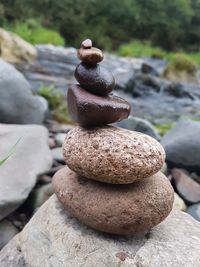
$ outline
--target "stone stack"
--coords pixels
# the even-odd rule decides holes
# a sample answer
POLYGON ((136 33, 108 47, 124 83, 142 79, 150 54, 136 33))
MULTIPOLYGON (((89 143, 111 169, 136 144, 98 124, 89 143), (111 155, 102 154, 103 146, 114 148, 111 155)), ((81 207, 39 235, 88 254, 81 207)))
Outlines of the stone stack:
POLYGON ((141 133, 110 126, 108 124, 127 118, 130 112, 130 105, 124 100, 112 94, 115 82, 111 73, 98 63, 104 59, 102 51, 92 46, 92 41, 88 39, 83 42, 81 47, 78 51, 78 57, 82 62, 76 67, 75 76, 79 84, 70 86, 67 95, 69 112, 74 121, 81 125, 74 128, 67 134, 63 147, 63 152, 67 166, 55 174, 53 181, 54 190, 59 200, 72 215, 90 227, 105 232, 115 234, 132 234, 140 232, 146 232, 166 218, 172 209, 174 195, 173 190, 168 180, 160 171, 165 161, 165 152, 161 145, 153 138, 141 133))

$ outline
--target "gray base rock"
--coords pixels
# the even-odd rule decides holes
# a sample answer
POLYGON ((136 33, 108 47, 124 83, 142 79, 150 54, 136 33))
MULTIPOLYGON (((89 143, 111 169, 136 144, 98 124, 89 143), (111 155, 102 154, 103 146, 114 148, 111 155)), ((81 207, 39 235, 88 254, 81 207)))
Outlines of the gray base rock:
POLYGON ((200 242, 200 224, 194 220, 188 215, 179 211, 173 211, 167 219, 144 236, 124 237, 108 235, 92 230, 81 224, 64 210, 54 195, 41 207, 21 233, 16 236, 8 245, 4 247, 0 253, 0 267, 41 267, 39 266, 47 267, 95 267, 93 266, 102 267, 139 267, 200 267, 200 256, 199 252, 200 242))
POLYGON ((49 170, 52 164, 52 158, 50 150, 48 146, 48 132, 43 126, 35 125, 28 125, 24 126, 20 125, 10 125, 0 124, 0 159, 4 158, 20 137, 21 139, 10 158, 0 167, 0 220, 5 217, 17 208, 18 208, 27 197, 34 186, 38 175, 49 170))

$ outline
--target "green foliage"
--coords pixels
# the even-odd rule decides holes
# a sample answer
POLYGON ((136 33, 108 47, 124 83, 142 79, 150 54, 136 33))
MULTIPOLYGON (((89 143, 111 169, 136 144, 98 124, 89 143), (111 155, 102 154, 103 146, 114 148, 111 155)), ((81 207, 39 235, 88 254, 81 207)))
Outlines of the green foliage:
MULTIPOLYGON (((149 40, 153 45, 162 47, 166 50, 171 50, 178 51, 181 47, 193 50, 199 50, 200 42, 200 0, 175 0, 171 1, 161 0, 108 0, 83 0, 25 0, 1 0, 0 7, 0 22, 7 22, 10 24, 26 21, 32 17, 41 22, 42 26, 59 31, 64 38, 67 45, 79 46, 81 40, 88 37, 94 40, 95 45, 105 49, 115 49, 123 43, 129 43, 132 39, 149 40)), ((39 31, 40 39, 44 35, 39 31)))
POLYGON ((166 123, 164 124, 158 124, 154 125, 157 130, 161 136, 162 136, 172 128, 174 124, 172 123, 166 123))
POLYGON ((195 76, 197 68, 197 65, 191 58, 184 54, 176 54, 172 59, 170 63, 167 66, 164 72, 164 76, 168 74, 167 73, 171 71, 173 72, 177 72, 184 71, 191 75, 193 75, 195 76))
POLYGON ((16 147, 20 141, 22 139, 20 138, 19 138, 12 148, 10 150, 7 155, 8 156, 4 156, 6 157, 1 160, 0 161, 0 166, 4 164, 12 155, 15 151, 16 147))
POLYGON ((71 123, 71 122, 69 118, 66 102, 66 100, 61 92, 53 86, 49 86, 41 85, 37 92, 38 94, 39 95, 45 98, 48 102, 52 117, 56 120, 60 122, 71 123))
POLYGON ((150 43, 149 41, 143 42, 142 42, 138 40, 134 40, 127 44, 124 44, 119 47, 117 51, 118 54, 122 56, 142 57, 144 56, 151 57, 155 57, 162 58, 166 57, 166 55, 167 53, 162 49, 158 47, 153 47, 150 43))
POLYGON ((7 30, 15 33, 28 42, 34 44, 43 44, 50 43, 56 45, 64 45, 64 40, 58 32, 51 30, 48 29, 44 27, 38 22, 32 19, 30 19, 26 22, 19 22, 19 21, 12 24, 7 24, 3 27, 7 30))

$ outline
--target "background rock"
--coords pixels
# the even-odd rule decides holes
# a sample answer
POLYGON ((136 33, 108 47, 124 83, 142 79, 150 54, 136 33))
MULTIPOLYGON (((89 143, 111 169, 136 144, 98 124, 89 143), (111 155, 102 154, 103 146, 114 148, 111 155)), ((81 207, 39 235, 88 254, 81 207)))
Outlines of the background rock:
POLYGON ((19 63, 22 61, 26 61, 30 62, 34 60, 37 56, 37 52, 36 48, 32 45, 25 41, 14 33, 5 31, 4 29, 0 28, 0 48, 1 46, 0 54, 3 59, 11 63, 19 63))
POLYGON ((21 73, 16 70, 13 66, 7 63, 0 59, 0 122, 3 123, 29 124, 39 124, 43 122, 45 115, 47 111, 47 102, 42 98, 38 96, 33 96, 29 84, 21 73))
POLYGON ((200 202, 200 184, 195 181, 181 169, 174 168, 171 172, 172 174, 174 185, 177 191, 187 203, 195 203, 200 202))
POLYGON ((196 203, 198 204, 195 204, 191 206, 187 209, 187 213, 188 213, 194 218, 198 221, 200 222, 200 203, 196 203))
POLYGON ((132 266, 151 267, 177 267, 181 266, 190 267, 198 267, 200 264, 200 256, 199 252, 200 240, 200 224, 194 220, 188 215, 179 211, 175 211, 163 222, 145 235, 141 236, 127 237, 107 235, 88 228, 80 223, 69 215, 62 207, 55 196, 52 196, 38 211, 20 234, 15 237, 0 253, 0 266, 3 267, 34 267, 39 266, 70 267, 91 267, 95 266, 102 267, 115 267, 119 266, 128 267, 132 266))
POLYGON ((49 170, 52 164, 52 157, 48 145, 48 135, 47 131, 43 126, 31 125, 22 126, 18 125, 10 125, 0 124, 0 159, 4 158, 8 153, 9 151, 19 138, 21 139, 12 155, 0 168, 0 220, 6 216, 20 206, 20 205, 28 196, 35 184, 37 177, 39 174, 49 170))
POLYGON ((179 209, 177 210, 185 211, 186 210, 186 206, 184 200, 176 193, 174 193, 174 205, 173 203, 174 208, 179 209))
POLYGON ((130 116, 129 117, 129 118, 122 121, 118 122, 115 124, 116 126, 124 128, 129 130, 141 132, 150 136, 158 140, 160 140, 161 137, 160 136, 152 124, 148 121, 141 118, 130 116))
POLYGON ((200 122, 192 121, 188 120, 186 121, 182 121, 178 123, 162 138, 161 143, 164 147, 166 152, 166 160, 170 168, 171 167, 180 167, 190 171, 192 171, 200 173, 200 135, 200 122))
POLYGON ((1 251, 2 247, 6 245, 18 232, 17 228, 9 221, 8 220, 4 220, 0 222, 0 249, 1 251))

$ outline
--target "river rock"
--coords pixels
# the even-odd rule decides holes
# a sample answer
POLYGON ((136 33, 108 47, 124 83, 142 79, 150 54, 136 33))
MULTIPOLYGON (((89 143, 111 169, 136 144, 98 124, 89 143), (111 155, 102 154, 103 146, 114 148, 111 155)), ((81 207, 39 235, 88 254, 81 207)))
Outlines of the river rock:
POLYGON ((4 220, 0 222, 0 250, 15 236, 18 232, 17 228, 9 221, 8 220, 4 220))
POLYGON ((1 49, 0 52, 0 56, 5 60, 11 63, 18 63, 26 61, 27 62, 32 62, 37 56, 37 51, 35 47, 24 40, 15 34, 11 32, 8 32, 1 28, 0 29, 0 45, 1 49))
POLYGON ((183 168, 187 170, 196 172, 200 173, 200 137, 199 139, 200 133, 200 122, 187 120, 188 121, 183 121, 179 122, 162 138, 161 142, 165 149, 166 153, 166 159, 168 164, 170 168, 174 167, 178 167, 183 168))
POLYGON ((92 43, 91 39, 86 39, 81 43, 81 47, 87 49, 91 48, 92 47, 92 43))
POLYGON ((200 224, 187 214, 177 210, 172 212, 162 223, 155 227, 145 235, 124 237, 105 234, 101 233, 81 224, 64 209, 55 196, 52 196, 38 211, 26 226, 21 233, 14 238, 0 253, 0 267, 36 267, 40 266, 67 267, 92 267, 96 266, 101 267, 114 267, 121 266, 126 267, 135 266, 162 267, 198 267, 200 264, 200 255, 199 251, 200 243, 200 224))
POLYGON ((114 185, 97 182, 79 176, 67 167, 65 167, 55 174, 53 181, 54 190, 57 196, 66 209, 82 222, 87 225, 93 228, 104 232, 116 234, 132 234, 140 232, 144 232, 150 229, 159 223, 167 217, 171 210, 173 205, 174 196, 173 189, 167 178, 160 172, 142 181, 135 182, 130 185, 114 185))
POLYGON ((146 134, 156 139, 156 140, 160 140, 161 138, 159 134, 156 130, 154 126, 148 121, 144 119, 137 117, 129 116, 128 119, 115 123, 117 124, 115 125, 129 130, 136 131, 146 134))
POLYGON ((186 209, 186 205, 183 199, 176 193, 174 193, 174 202, 173 207, 183 211, 187 210, 186 209))
POLYGON ((44 99, 38 96, 34 96, 31 91, 29 84, 21 73, 16 70, 13 66, 7 63, 0 59, 0 122, 4 123, 27 124, 41 124, 44 120, 47 109, 46 101, 43 101, 44 99))
POLYGON ((188 215, 189 214, 195 219, 200 222, 200 203, 196 203, 198 204, 191 205, 187 210, 188 215))
POLYGON ((77 54, 79 59, 83 62, 87 64, 94 64, 98 63, 102 61, 104 56, 103 55, 102 51, 100 49, 93 47, 87 49, 83 48, 78 49, 77 54))
POLYGON ((0 124, 0 159, 4 158, 20 137, 21 139, 17 145, 14 152, 4 164, 0 166, 0 219, 5 217, 20 206, 25 201, 36 182, 38 175, 49 170, 52 164, 52 157, 48 145, 48 132, 43 126, 33 125, 28 125, 24 126, 18 125, 10 125, 0 124))
POLYGON ((174 168, 171 172, 173 177, 173 182, 174 180, 175 187, 178 192, 186 202, 191 204, 195 203, 200 202, 200 184, 195 181, 181 169, 174 168))
POLYGON ((80 127, 76 127, 67 133, 63 148, 63 152, 66 163, 72 170, 85 177, 96 180, 109 183, 117 183, 122 184, 131 183, 137 180, 149 177, 159 171, 163 166, 165 159, 165 153, 161 145, 154 139, 147 135, 140 133, 110 126, 104 126, 104 127, 85 129, 80 127))
POLYGON ((96 65, 87 65, 82 63, 77 66, 77 67, 75 71, 75 76, 76 80, 80 83, 80 85, 88 91, 94 94, 101 95, 105 95, 112 91, 114 88, 115 84, 115 80, 111 72, 98 64, 96 65))
POLYGON ((72 119, 73 120, 83 126, 99 126, 108 124, 116 122, 124 119, 128 117, 131 109, 129 103, 123 99, 117 96, 112 95, 102 96, 98 96, 90 93, 83 89, 77 85, 70 85, 68 91, 67 99, 68 103, 68 107, 69 113, 72 119))

